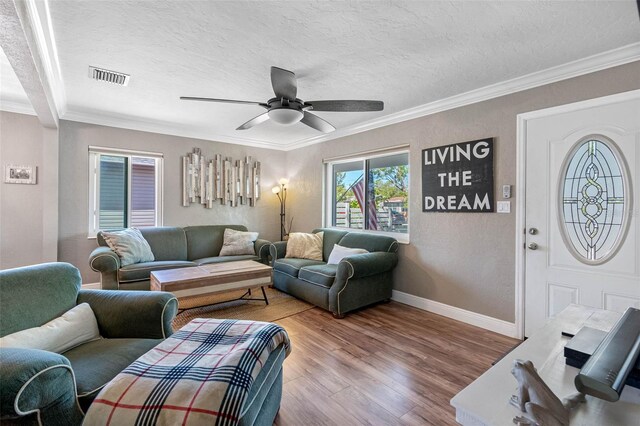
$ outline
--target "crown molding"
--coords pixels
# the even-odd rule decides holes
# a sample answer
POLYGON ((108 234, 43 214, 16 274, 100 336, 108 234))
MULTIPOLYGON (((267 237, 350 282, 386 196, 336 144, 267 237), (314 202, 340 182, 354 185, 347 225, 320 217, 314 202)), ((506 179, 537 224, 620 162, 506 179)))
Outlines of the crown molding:
POLYGON ((28 19, 33 30, 36 47, 43 67, 45 75, 59 117, 61 117, 65 111, 67 102, 59 59, 51 19, 49 7, 49 0, 25 0, 25 7, 28 19))
POLYGON ((297 142, 285 145, 284 149, 288 151, 386 126, 445 111, 484 101, 587 74, 640 60, 640 41, 618 48, 543 70, 467 92, 401 111, 338 130, 331 133, 313 137, 297 142))
POLYGON ((265 141, 243 138, 214 135, 209 131, 202 129, 181 127, 170 123, 139 119, 134 119, 128 116, 104 114, 100 112, 86 111, 73 107, 69 107, 61 118, 62 120, 79 122, 98 125, 133 130, 189 138, 247 146, 281 151, 285 150, 284 146, 280 144, 265 141))
POLYGON ((31 104, 27 101, 8 99, 0 99, 0 111, 36 116, 37 115, 31 104))

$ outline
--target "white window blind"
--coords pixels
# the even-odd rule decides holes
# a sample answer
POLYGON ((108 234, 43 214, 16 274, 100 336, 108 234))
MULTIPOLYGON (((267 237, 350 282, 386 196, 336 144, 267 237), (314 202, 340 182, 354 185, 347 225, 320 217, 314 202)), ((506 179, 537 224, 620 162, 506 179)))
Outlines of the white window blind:
POLYGON ((89 237, 94 237, 99 230, 113 230, 134 227, 160 226, 162 222, 162 154, 133 151, 116 150, 108 148, 89 147, 90 168, 89 172, 90 182, 89 228, 89 237))

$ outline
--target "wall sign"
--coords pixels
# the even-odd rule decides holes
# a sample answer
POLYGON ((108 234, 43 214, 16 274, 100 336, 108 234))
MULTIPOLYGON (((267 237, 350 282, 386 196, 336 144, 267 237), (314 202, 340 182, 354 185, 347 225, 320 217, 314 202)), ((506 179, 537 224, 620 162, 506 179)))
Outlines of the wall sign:
POLYGON ((494 212, 493 138, 472 141, 426 149, 422 150, 422 180, 423 212, 494 212))

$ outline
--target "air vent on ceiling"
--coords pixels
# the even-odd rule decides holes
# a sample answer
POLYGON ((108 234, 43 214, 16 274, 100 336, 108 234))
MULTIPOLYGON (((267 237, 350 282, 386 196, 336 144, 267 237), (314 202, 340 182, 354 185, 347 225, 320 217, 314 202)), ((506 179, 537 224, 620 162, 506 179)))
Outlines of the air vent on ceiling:
POLYGON ((127 86, 129 81, 130 77, 129 75, 122 73, 99 68, 91 66, 89 66, 89 77, 99 81, 103 81, 120 85, 127 86))

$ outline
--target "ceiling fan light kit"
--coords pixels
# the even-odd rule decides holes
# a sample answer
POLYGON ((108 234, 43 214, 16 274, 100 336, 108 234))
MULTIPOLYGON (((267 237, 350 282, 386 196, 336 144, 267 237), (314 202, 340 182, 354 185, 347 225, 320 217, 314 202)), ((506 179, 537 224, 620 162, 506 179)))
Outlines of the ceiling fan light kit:
POLYGON ((304 114, 302 111, 296 109, 282 108, 275 109, 268 110, 268 117, 275 122, 282 125, 290 125, 294 124, 298 122, 303 118, 304 114))
POLYGON ((334 126, 309 111, 346 112, 360 112, 381 111, 385 108, 383 101, 367 100, 336 100, 314 101, 305 102, 297 98, 297 80, 293 72, 277 67, 271 67, 271 80, 273 89, 276 96, 265 103, 250 101, 197 97, 181 97, 182 100, 189 100, 256 105, 265 108, 267 112, 257 116, 239 126, 236 130, 246 130, 269 120, 281 125, 289 126, 299 122, 319 131, 326 133, 336 130, 334 126))

